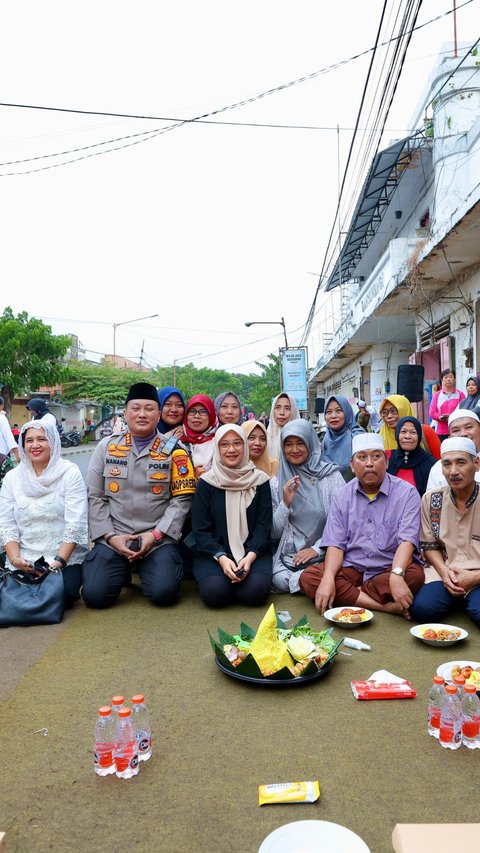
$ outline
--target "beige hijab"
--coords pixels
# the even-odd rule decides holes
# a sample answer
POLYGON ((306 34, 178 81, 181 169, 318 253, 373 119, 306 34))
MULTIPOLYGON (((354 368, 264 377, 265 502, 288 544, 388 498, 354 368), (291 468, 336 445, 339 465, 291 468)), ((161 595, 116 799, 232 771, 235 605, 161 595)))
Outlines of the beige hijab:
POLYGON ((257 486, 265 482, 269 479, 265 472, 257 469, 249 459, 249 452, 247 438, 242 428, 234 424, 225 424, 218 429, 215 436, 212 467, 210 471, 202 475, 201 479, 213 486, 225 491, 227 530, 230 549, 234 559, 238 562, 245 554, 243 544, 248 536, 248 528, 246 511, 254 498, 257 486), (242 439, 244 446, 243 458, 239 466, 230 468, 221 461, 218 444, 228 432, 233 432, 242 439))
POLYGON ((263 453, 254 463, 256 468, 265 472, 270 477, 274 476, 278 470, 279 460, 269 456, 267 430, 263 423, 257 420, 252 420, 247 421, 242 424, 242 428, 246 434, 248 438, 255 427, 260 427, 267 439, 267 444, 263 453))
POLYGON ((268 447, 269 453, 272 458, 280 459, 281 453, 281 445, 280 436, 282 429, 280 425, 276 423, 274 415, 275 405, 280 397, 287 397, 291 405, 291 412, 289 421, 295 420, 300 418, 298 407, 294 398, 286 392, 282 392, 273 399, 267 431, 268 447))

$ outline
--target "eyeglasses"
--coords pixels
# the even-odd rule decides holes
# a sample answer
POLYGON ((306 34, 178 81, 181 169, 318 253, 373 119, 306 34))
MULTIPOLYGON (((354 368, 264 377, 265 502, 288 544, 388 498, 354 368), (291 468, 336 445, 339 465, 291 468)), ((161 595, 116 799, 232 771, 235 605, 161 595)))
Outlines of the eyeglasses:
POLYGON ((189 415, 198 416, 208 416, 208 411, 202 408, 200 409, 195 409, 191 408, 193 409, 189 409, 188 413, 189 415))
POLYGON ((382 417, 384 417, 392 415, 394 416, 398 414, 398 413, 397 409, 393 408, 388 409, 384 408, 381 413, 382 417))

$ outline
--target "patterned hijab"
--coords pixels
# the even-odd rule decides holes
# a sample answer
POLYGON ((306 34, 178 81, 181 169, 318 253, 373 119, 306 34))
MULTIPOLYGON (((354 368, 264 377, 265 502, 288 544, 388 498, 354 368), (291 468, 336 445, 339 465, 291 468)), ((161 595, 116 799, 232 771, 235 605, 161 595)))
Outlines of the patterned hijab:
POLYGON ((61 458, 61 446, 59 434, 56 425, 48 418, 40 418, 26 423, 22 426, 19 439, 19 446, 20 464, 18 470, 22 488, 26 495, 32 497, 40 497, 54 491, 56 482, 64 473, 70 467, 71 463, 61 458), (43 429, 50 448, 50 459, 46 468, 38 477, 33 466, 24 448, 25 433, 30 429, 43 429))

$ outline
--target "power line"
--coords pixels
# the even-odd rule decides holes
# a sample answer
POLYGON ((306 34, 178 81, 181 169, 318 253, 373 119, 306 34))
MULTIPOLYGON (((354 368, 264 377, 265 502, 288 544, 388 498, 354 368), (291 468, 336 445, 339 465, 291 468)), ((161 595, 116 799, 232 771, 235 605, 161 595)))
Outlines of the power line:
MULTIPOLYGON (((79 153, 106 145, 113 145, 114 147, 86 154, 58 163, 53 163, 24 171, 17 171, 0 173, 0 177, 30 174, 72 164, 72 163, 131 147, 150 140, 187 124, 204 123, 209 119, 222 113, 248 105, 277 93, 309 81, 369 54, 403 37, 405 33, 399 35, 331 65, 259 93, 248 98, 192 118, 176 119, 154 116, 120 113, 38 105, 0 102, 0 106, 11 108, 37 110, 84 115, 162 121, 172 121, 173 123, 164 128, 159 128, 101 142, 64 152, 38 156, 18 161, 11 161, 0 165, 5 166, 62 156, 72 153, 79 153), (116 145, 117 142, 125 142, 121 145, 116 145)), ((453 13, 453 8, 420 25, 413 27, 410 34, 453 13)), ((468 5, 474 0, 466 0, 458 9, 468 5)), ((217 121, 208 123, 221 123, 217 121)))

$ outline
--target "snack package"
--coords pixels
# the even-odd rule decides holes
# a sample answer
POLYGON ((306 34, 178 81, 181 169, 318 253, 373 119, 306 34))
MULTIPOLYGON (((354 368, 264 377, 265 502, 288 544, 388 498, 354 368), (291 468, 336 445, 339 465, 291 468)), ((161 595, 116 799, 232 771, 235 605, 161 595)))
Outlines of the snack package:
POLYGON ((281 803, 311 803, 317 800, 320 795, 320 787, 318 781, 304 781, 300 782, 295 782, 259 785, 259 805, 281 803))
POLYGON ((416 692, 409 681, 403 681, 392 683, 383 683, 371 680, 364 681, 360 680, 351 681, 351 688, 355 699, 362 700, 393 699, 407 699, 416 697, 416 692))

